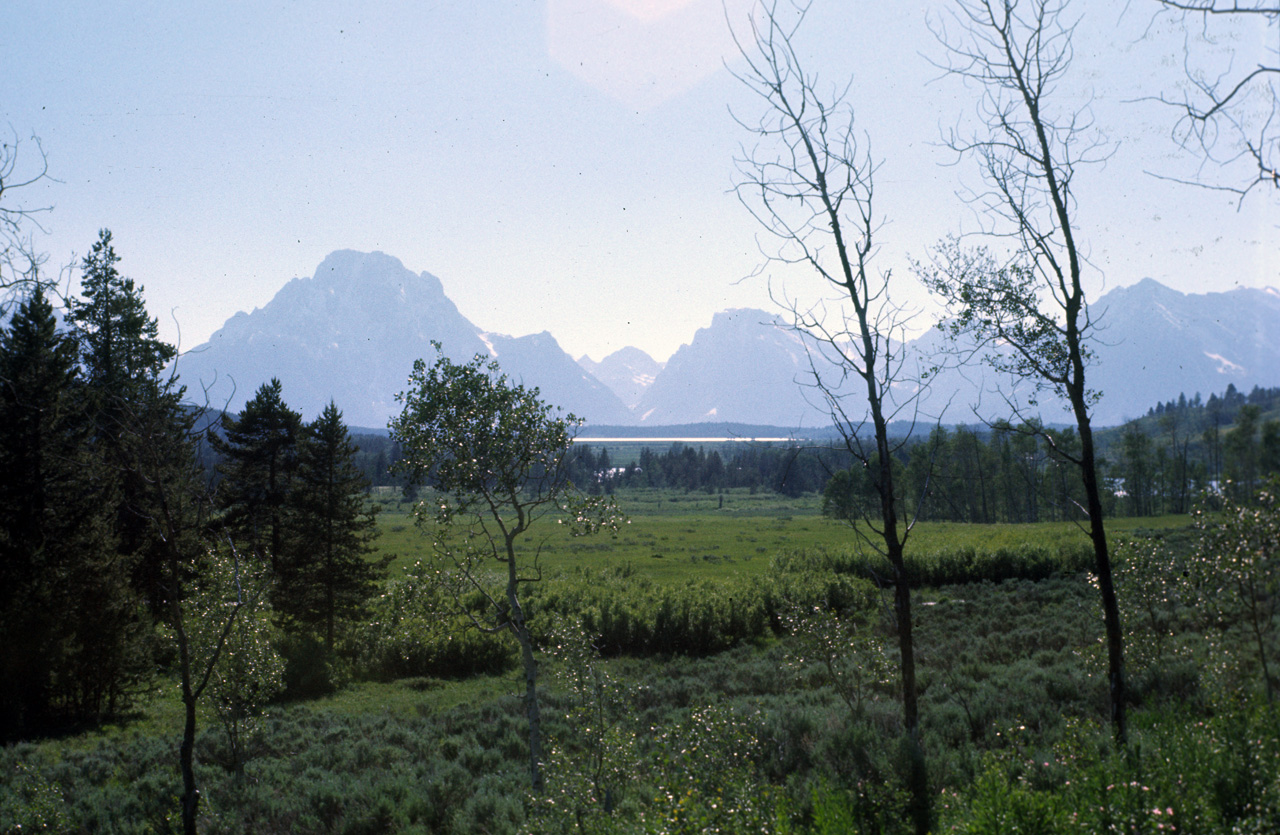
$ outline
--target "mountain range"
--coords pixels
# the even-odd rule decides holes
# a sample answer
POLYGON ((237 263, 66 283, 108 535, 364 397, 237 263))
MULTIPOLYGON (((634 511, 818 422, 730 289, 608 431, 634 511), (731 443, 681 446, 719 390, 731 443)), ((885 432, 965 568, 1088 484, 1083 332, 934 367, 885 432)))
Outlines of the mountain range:
MULTIPOLYGON (((176 368, 192 399, 237 412, 270 377, 281 378, 286 402, 309 419, 334 399, 351 426, 381 427, 398 410, 394 395, 403 389, 415 359, 434 357, 433 340, 452 360, 463 361, 478 353, 493 357, 512 379, 538 386, 544 399, 597 425, 669 425, 708 422, 818 428, 830 424, 829 410, 812 385, 814 369, 836 381, 840 372, 824 362, 775 314, 749 308, 719 312, 663 365, 636 348, 625 348, 596 362, 585 356, 575 362, 548 332, 520 337, 485 332, 463 316, 431 273, 414 273, 390 255, 342 250, 327 256, 312 277, 290 280, 265 307, 233 316, 204 344, 181 355, 176 368)), ((1148 279, 1101 295, 1090 307, 1098 326, 1089 383, 1103 395, 1095 410, 1095 421, 1104 426, 1144 414, 1155 402, 1223 391, 1230 382, 1240 389, 1280 385, 1280 290, 1241 288, 1223 293, 1183 294, 1148 279)), ((949 424, 1010 415, 1005 394, 1025 395, 1030 386, 995 379, 990 372, 977 367, 939 371, 919 400, 920 415, 930 422, 938 415, 949 424)), ((928 365, 945 345, 936 328, 905 345, 909 366, 928 365)), ((1068 419, 1054 404, 1041 401, 1040 412, 1051 423, 1068 419)), ((861 409, 854 387, 848 409, 861 409)), ((894 391, 911 394, 915 389, 906 383, 894 391)))

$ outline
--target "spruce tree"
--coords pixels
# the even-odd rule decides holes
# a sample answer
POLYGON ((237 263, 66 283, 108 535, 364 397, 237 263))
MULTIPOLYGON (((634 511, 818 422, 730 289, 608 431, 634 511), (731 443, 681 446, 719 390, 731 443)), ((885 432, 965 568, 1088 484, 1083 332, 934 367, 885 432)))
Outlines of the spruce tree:
POLYGON ((93 443, 93 419, 77 372, 75 342, 58 331, 51 306, 38 290, 22 305, 0 337, 0 494, 0 739, 10 739, 41 730, 51 722, 95 719, 114 708, 143 668, 142 627, 129 581, 130 560, 117 557, 111 515, 116 496, 93 443))
POLYGON ((163 368, 176 354, 174 347, 158 339, 158 321, 148 315, 142 295, 144 289, 120 274, 116 266, 120 260, 114 249, 110 230, 103 229, 88 255, 82 260, 82 300, 73 302, 70 318, 78 328, 86 383, 98 390, 114 395, 116 409, 140 386, 158 384, 163 368))
POLYGON ((217 489, 216 503, 224 512, 222 524, 231 537, 264 559, 278 572, 279 561, 286 548, 286 505, 293 479, 301 417, 283 402, 281 381, 275 378, 262 385, 237 418, 224 416, 222 422, 223 437, 211 436, 211 444, 224 459, 218 468, 223 477, 217 489))
MULTIPOLYGON (((93 439, 119 488, 113 525, 121 553, 133 558, 136 565, 134 584, 158 613, 162 612, 163 552, 154 522, 157 512, 156 473, 144 473, 143 461, 165 460, 170 467, 189 470, 193 456, 190 415, 181 407, 182 390, 164 369, 177 353, 173 346, 159 340, 157 320, 147 314, 142 287, 120 274, 111 231, 103 229, 82 264, 81 299, 72 301, 69 319, 75 328, 86 397, 93 414, 93 439)), ((179 473, 165 473, 162 479, 171 483, 179 473)))
POLYGON ((376 507, 368 508, 365 495, 369 484, 355 463, 357 449, 336 405, 331 401, 319 418, 305 426, 300 439, 294 486, 289 498, 290 544, 279 564, 277 609, 289 620, 322 634, 328 654, 332 656, 338 624, 358 616, 384 573, 386 563, 368 559, 376 533, 376 507))

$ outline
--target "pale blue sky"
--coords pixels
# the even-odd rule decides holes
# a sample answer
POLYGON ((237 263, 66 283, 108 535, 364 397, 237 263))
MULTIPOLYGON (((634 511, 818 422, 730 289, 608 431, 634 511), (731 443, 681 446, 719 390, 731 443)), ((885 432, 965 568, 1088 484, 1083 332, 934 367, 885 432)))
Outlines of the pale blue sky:
MULTIPOLYGON (((0 127, 42 139, 54 181, 16 196, 29 205, 53 204, 37 241, 55 269, 81 257, 103 226, 113 229, 124 272, 143 284, 166 337, 194 348, 236 311, 264 305, 289 278, 308 275, 334 249, 381 250, 439 276, 462 312, 482 328, 517 335, 549 329, 574 357, 636 345, 663 361, 721 308, 769 305, 765 278, 744 278, 759 264, 754 223, 731 193, 734 157, 746 137, 727 110, 754 119, 759 105, 721 66, 725 46, 721 0, 532 0, 380 3, 278 2, 80 2, 8 0, 0 7, 0 127)), ((1119 147, 1107 165, 1079 173, 1080 229, 1105 286, 1124 286, 1148 275, 1186 293, 1277 284, 1277 198, 1259 193, 1238 209, 1231 197, 1156 180, 1146 170, 1188 177, 1195 164, 1169 141, 1170 111, 1130 100, 1172 89, 1180 81, 1182 33, 1166 20, 1151 25, 1154 2, 1088 0, 1070 5, 1083 19, 1077 33, 1075 74, 1061 92, 1064 105, 1093 98, 1093 115, 1119 147)), ((886 221, 879 263, 906 279, 906 262, 943 235, 975 227, 955 191, 977 177, 972 166, 944 167, 938 128, 971 115, 976 94, 931 68, 924 56, 942 57, 925 23, 945 3, 816 1, 800 37, 808 67, 832 85, 854 76, 850 99, 882 165, 876 187, 886 221)), ((1236 51, 1237 67, 1270 31, 1220 43, 1219 58, 1236 51)), ((803 276, 773 274, 794 293, 811 293, 803 276)))

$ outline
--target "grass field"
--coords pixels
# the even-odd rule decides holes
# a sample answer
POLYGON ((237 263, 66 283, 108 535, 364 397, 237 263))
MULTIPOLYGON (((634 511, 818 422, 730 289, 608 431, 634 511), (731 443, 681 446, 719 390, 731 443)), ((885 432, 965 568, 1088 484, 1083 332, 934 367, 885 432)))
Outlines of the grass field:
MULTIPOLYGON (((418 670, 381 677, 361 674, 362 653, 394 642, 425 657, 449 641, 435 609, 396 611, 390 590, 375 602, 369 619, 376 641, 349 645, 346 674, 329 695, 281 699, 253 722, 243 772, 230 767, 223 731, 209 705, 202 706, 197 751, 204 832, 631 833, 902 833, 907 829, 897 676, 858 678, 877 657, 894 666, 893 628, 874 590, 839 628, 809 603, 790 603, 757 631, 732 631, 773 590, 836 589, 831 560, 805 560, 817 552, 845 554, 858 545, 851 529, 818 514, 819 497, 623 491, 616 497, 631 521, 617 537, 571 539, 554 523, 530 533, 528 548, 541 541, 546 580, 528 589, 538 623, 548 793, 529 793, 521 678, 516 664, 464 674, 418 670), (574 647, 548 626, 565 615, 579 615, 600 653, 609 636, 684 635, 686 649, 595 654, 590 643, 574 647), (700 624, 729 636, 709 652, 693 646, 700 624)), ((1259 674, 1241 632, 1203 634, 1198 609, 1175 593, 1147 596, 1122 572, 1120 582, 1128 620, 1133 746, 1119 752, 1110 738, 1097 592, 1078 568, 1045 576, 920 587, 913 616, 923 734, 938 832, 1265 832, 1280 826, 1280 742, 1273 705, 1258 702, 1259 674), (1145 626, 1144 605, 1161 615, 1159 634, 1145 626)), ((160 673, 131 712, 95 729, 0 748, 0 831, 175 832, 181 707, 172 674, 160 673)), ((1077 551, 1087 537, 1071 524, 977 525, 920 524, 907 548, 922 557, 971 548, 987 569, 998 552, 1077 551)), ((429 539, 415 527, 409 508, 384 499, 379 550, 398 557, 388 588, 405 583, 400 568, 429 555, 429 539)), ((1188 517, 1111 520, 1113 540, 1154 532, 1173 557, 1192 541, 1188 517)), ((472 629, 459 657, 486 646, 472 629)), ((843 576, 850 593, 869 582, 843 576)))
MULTIPOLYGON (((615 498, 629 520, 617 536, 571 537, 563 527, 550 523, 531 530, 517 549, 526 557, 541 547, 540 563, 548 571, 577 567, 608 568, 626 566, 659 582, 677 582, 722 576, 750 576, 768 571, 773 557, 782 552, 817 548, 841 551, 862 547, 860 539, 847 524, 820 515, 820 497, 813 495, 793 499, 771 492, 751 493, 745 489, 713 494, 640 489, 620 491, 615 498)), ((1065 544, 1088 542, 1085 532, 1072 523, 1002 524, 932 523, 918 523, 908 544, 909 552, 928 553, 947 548, 971 547, 983 552, 1036 544, 1053 550, 1065 544)), ((393 570, 430 556, 430 540, 416 525, 409 503, 389 503, 379 517, 381 535, 377 543, 380 555, 394 555, 393 570)), ((1186 515, 1110 520, 1107 527, 1115 539, 1137 532, 1186 528, 1191 521, 1186 515)))

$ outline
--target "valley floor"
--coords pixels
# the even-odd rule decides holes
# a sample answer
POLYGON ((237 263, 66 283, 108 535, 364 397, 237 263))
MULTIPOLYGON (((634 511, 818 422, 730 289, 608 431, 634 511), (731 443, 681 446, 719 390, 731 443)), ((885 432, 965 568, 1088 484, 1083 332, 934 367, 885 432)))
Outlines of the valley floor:
MULTIPOLYGON (((197 749, 204 832, 823 832, 905 832, 909 827, 892 626, 885 616, 885 601, 848 551, 848 531, 794 502, 746 513, 655 497, 653 512, 635 513, 631 527, 609 548, 577 550, 553 537, 544 546, 545 577, 531 598, 541 642, 546 792, 530 793, 521 680, 505 648, 476 645, 496 654, 495 671, 450 676, 446 655, 414 643, 426 666, 402 677, 371 662, 353 640, 348 682, 330 695, 275 704, 252 727, 239 769, 212 714, 204 717, 197 749)), ((1189 559, 1194 544, 1185 519, 1167 518, 1114 527, 1112 536, 1142 538, 1120 561, 1133 701, 1130 745, 1118 751, 1107 721, 1101 617, 1088 572, 1073 569, 1079 533, 1066 526, 922 526, 917 544, 921 577, 964 575, 967 582, 921 583, 914 598, 923 737, 935 832, 1280 832, 1280 712, 1263 698, 1257 656, 1241 631, 1204 621, 1186 595, 1171 593, 1165 563, 1189 559)), ((0 751, 0 830, 133 833, 179 830, 177 749, 182 714, 172 683, 162 676, 134 712, 105 727, 56 739, 13 744, 0 751)), ((387 514, 383 547, 410 565, 415 535, 407 517, 387 514)), ((370 632, 383 648, 400 640, 370 632)))

